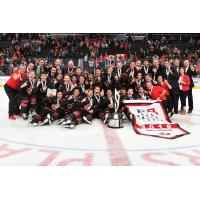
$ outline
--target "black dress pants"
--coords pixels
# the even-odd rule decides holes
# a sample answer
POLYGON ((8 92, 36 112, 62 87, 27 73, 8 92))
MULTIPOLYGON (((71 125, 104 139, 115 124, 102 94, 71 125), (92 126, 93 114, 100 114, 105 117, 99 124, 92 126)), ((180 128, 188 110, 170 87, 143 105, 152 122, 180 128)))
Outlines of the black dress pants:
POLYGON ((16 100, 17 90, 16 90, 12 88, 6 84, 4 85, 4 89, 9 99, 9 108, 8 112, 9 116, 16 114, 18 112, 18 108, 17 105, 18 105, 16 100))

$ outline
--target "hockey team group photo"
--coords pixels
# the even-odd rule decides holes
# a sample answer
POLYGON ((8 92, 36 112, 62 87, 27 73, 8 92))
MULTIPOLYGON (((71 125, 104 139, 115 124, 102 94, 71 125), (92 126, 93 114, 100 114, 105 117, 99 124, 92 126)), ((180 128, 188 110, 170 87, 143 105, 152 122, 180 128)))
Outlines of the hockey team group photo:
MULTIPOLYGON (((53 149, 61 149, 70 155, 89 151, 96 155, 94 163, 109 165, 106 155, 111 155, 111 165, 130 165, 129 159, 126 154, 128 152, 135 155, 140 152, 137 163, 158 163, 153 159, 146 159, 141 152, 151 152, 155 149, 162 150, 169 149, 185 149, 198 146, 198 139, 197 130, 199 114, 200 62, 200 34, 170 33, 121 33, 117 34, 105 33, 23 33, 0 33, 0 102, 2 129, 0 139, 3 145, 7 144, 35 148, 43 147, 53 149), (115 152, 116 158, 112 162, 112 152, 115 152), (120 159, 121 155, 125 156, 125 161, 120 159)), ((32 165, 30 160, 25 160, 22 155, 21 160, 16 157, 4 159, 8 163, 28 163, 32 165)), ((39 159, 39 153, 32 158, 39 159)))

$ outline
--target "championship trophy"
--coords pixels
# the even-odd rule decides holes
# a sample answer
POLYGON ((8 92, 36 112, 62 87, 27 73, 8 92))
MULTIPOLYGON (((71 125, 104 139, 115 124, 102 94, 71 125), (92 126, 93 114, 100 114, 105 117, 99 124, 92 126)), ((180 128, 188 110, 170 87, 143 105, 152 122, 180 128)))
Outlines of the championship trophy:
POLYGON ((116 89, 115 90, 114 101, 114 105, 115 111, 111 116, 108 122, 108 127, 113 128, 122 128, 124 127, 123 124, 122 114, 121 113, 117 113, 119 107, 120 95, 116 89))

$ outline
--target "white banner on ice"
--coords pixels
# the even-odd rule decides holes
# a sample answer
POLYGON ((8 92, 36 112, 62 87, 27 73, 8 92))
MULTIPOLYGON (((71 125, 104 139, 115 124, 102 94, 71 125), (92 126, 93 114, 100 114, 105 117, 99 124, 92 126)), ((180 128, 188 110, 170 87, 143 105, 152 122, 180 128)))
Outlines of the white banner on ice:
POLYGON ((133 102, 132 100, 130 103, 127 100, 125 103, 128 108, 130 113, 133 114, 133 125, 135 130, 137 134, 147 135, 152 136, 166 138, 171 139, 176 138, 189 133, 181 128, 180 127, 177 123, 172 123, 169 119, 167 115, 160 102, 152 103, 146 103, 148 102, 143 103, 142 101, 133 102))

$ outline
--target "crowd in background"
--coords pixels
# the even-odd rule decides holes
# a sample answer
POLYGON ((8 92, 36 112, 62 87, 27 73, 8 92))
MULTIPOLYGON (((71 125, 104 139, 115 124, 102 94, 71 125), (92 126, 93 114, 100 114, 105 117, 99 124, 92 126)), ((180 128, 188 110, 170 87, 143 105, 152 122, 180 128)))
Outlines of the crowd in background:
POLYGON ((38 58, 42 57, 46 59, 47 65, 52 65, 55 58, 62 58, 64 65, 69 59, 73 59, 75 64, 80 66, 86 70, 90 70, 97 65, 103 68, 109 66, 111 61, 116 63, 116 58, 112 58, 111 54, 113 57, 117 54, 124 54, 123 60, 124 64, 128 63, 131 60, 141 59, 140 60, 148 59, 151 61, 153 57, 158 56, 162 63, 165 59, 172 60, 178 58, 182 60, 187 59, 194 65, 198 65, 197 61, 200 57, 200 37, 188 37, 174 34, 161 36, 152 36, 151 34, 147 34, 138 45, 136 49, 135 44, 136 41, 134 35, 128 34, 127 35, 126 39, 116 39, 113 35, 105 34, 96 34, 86 35, 82 34, 76 35, 67 35, 64 37, 53 37, 48 34, 0 34, 0 41, 7 41, 10 45, 6 48, 2 48, 0 43, 0 75, 11 74, 13 66, 17 66, 20 64, 27 64, 33 59, 36 63, 38 58))

